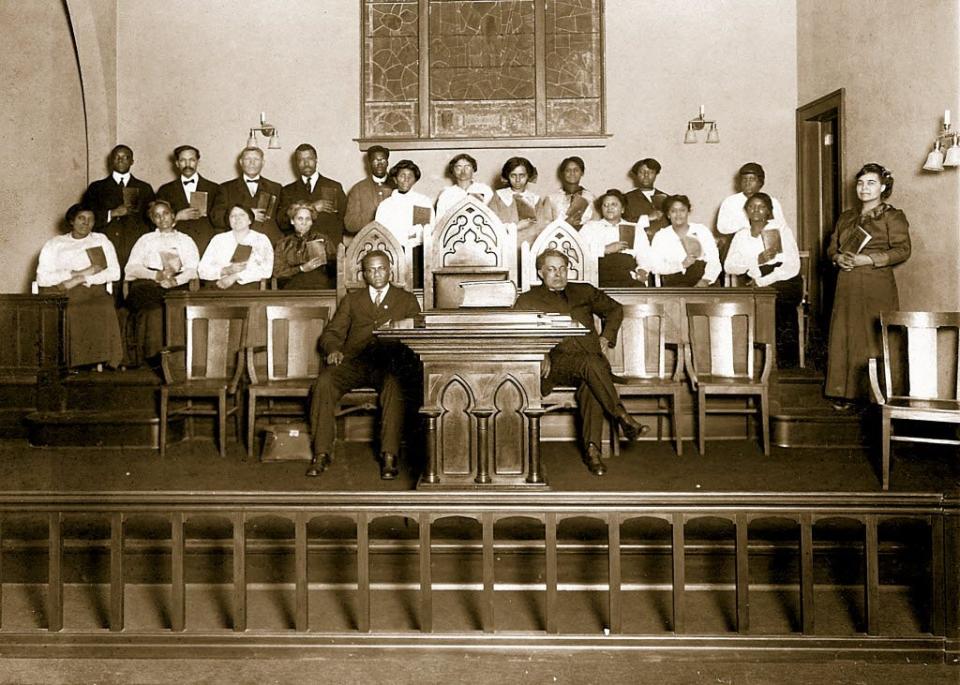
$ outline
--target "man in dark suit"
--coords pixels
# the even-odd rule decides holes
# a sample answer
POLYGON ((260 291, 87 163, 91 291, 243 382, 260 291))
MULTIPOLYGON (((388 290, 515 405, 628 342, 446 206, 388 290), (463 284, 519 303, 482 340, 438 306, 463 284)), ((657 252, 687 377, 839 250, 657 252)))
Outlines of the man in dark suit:
POLYGON ((417 357, 400 343, 382 343, 373 336, 373 330, 387 322, 410 318, 420 313, 419 303, 412 293, 390 284, 390 257, 384 252, 375 249, 364 256, 362 266, 367 288, 348 292, 339 304, 333 317, 321 335, 320 344, 328 364, 321 372, 312 390, 311 421, 314 440, 314 456, 307 476, 317 476, 330 464, 333 447, 336 406, 342 396, 352 388, 370 386, 379 390, 381 411, 380 429, 381 478, 388 480, 396 478, 398 471, 397 463, 404 412, 404 394, 421 382, 417 357))
POLYGON ((353 235, 374 220, 376 210, 380 203, 392 194, 395 186, 392 178, 388 177, 389 149, 379 145, 373 145, 367 150, 366 159, 369 176, 353 185, 347 195, 346 211, 344 222, 346 233, 353 235))
POLYGON ((82 198, 82 205, 93 212, 95 220, 94 230, 106 234, 115 247, 121 268, 125 265, 134 244, 138 238, 149 230, 145 214, 147 207, 155 198, 151 185, 134 177, 130 170, 134 162, 134 156, 131 147, 121 144, 112 149, 109 159, 111 173, 108 177, 95 181, 88 186, 82 198))
POLYGON ((282 189, 281 185, 260 175, 264 162, 264 151, 257 147, 247 147, 241 153, 239 158, 242 174, 238 177, 222 183, 210 217, 214 226, 221 230, 230 230, 227 214, 230 207, 238 204, 253 211, 255 220, 251 228, 266 235, 274 246, 283 235, 278 224, 278 204, 282 189))
POLYGON ((623 215, 624 219, 630 222, 636 223, 647 232, 649 240, 661 228, 669 225, 669 221, 665 216, 661 206, 663 200, 667 197, 667 193, 655 188, 655 181, 661 170, 661 165, 656 159, 646 158, 635 163, 631 169, 631 174, 635 179, 637 187, 633 190, 625 194, 626 204, 623 215))
MULTIPOLYGON (((287 209, 296 202, 310 204, 318 214, 311 230, 323 234, 328 245, 338 246, 342 241, 346 208, 346 197, 340 183, 322 175, 317 171, 317 151, 311 144, 302 143, 295 149, 294 158, 300 177, 295 181, 283 187, 280 203, 279 217, 283 220, 287 220, 287 209)), ((336 264, 332 259, 326 266, 328 279, 331 283, 336 281, 336 264)))
POLYGON ((554 348, 543 363, 541 388, 545 395, 559 385, 578 386, 576 397, 582 425, 583 461, 593 475, 602 476, 607 469, 600 458, 605 414, 618 421, 630 440, 648 431, 648 427, 637 422, 628 412, 620 400, 614 384, 611 368, 604 352, 614 344, 623 318, 622 305, 594 286, 584 283, 568 283, 567 274, 570 259, 560 251, 549 249, 537 256, 536 267, 542 283, 521 294, 514 305, 515 309, 567 314, 591 331, 587 336, 566 338, 554 348), (597 335, 594 323, 595 314, 602 320, 602 331, 597 335))
POLYGON ((203 177, 197 172, 200 156, 199 149, 189 145, 181 145, 174 149, 173 157, 180 172, 180 177, 161 186, 157 192, 157 198, 169 203, 175 214, 176 228, 190 237, 195 243, 201 256, 215 232, 213 225, 210 220, 210 213, 219 193, 219 185, 203 177), (191 198, 194 192, 206 193, 206 211, 191 206, 191 198))

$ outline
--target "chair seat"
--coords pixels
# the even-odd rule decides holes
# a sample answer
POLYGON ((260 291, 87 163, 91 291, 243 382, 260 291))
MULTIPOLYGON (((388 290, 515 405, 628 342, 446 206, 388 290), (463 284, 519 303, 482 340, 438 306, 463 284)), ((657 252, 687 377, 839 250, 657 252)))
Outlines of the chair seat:
POLYGON ((617 388, 623 392, 649 391, 654 392, 659 390, 665 393, 669 393, 675 390, 683 387, 683 383, 669 378, 648 377, 616 376, 615 381, 617 388))
POLYGON ((957 414, 957 420, 960 421, 960 400, 946 399, 929 399, 902 397, 894 397, 887 400, 887 406, 891 409, 920 410, 933 413, 946 415, 953 414, 957 414))
POLYGON ((173 396, 188 397, 206 396, 215 395, 222 391, 228 391, 230 383, 230 379, 198 379, 194 380, 170 384, 165 386, 169 395, 173 396))
POLYGON ((764 387, 762 382, 745 377, 735 377, 721 376, 706 374, 700 374, 697 378, 699 385, 717 389, 730 388, 746 388, 760 390, 764 387))
POLYGON ((287 379, 267 381, 262 382, 248 386, 248 391, 254 395, 264 395, 287 396, 295 397, 309 395, 314 384, 314 380, 310 378, 297 378, 293 379, 287 379))

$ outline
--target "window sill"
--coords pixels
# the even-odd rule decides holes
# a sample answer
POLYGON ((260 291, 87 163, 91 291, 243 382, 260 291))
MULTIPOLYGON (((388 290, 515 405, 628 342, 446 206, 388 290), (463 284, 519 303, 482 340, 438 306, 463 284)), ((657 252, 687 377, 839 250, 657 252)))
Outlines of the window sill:
POLYGON ((610 133, 590 136, 494 138, 485 139, 465 138, 365 138, 354 139, 358 144, 361 151, 365 151, 373 145, 381 145, 391 150, 446 150, 491 149, 564 148, 601 148, 607 145, 610 133))

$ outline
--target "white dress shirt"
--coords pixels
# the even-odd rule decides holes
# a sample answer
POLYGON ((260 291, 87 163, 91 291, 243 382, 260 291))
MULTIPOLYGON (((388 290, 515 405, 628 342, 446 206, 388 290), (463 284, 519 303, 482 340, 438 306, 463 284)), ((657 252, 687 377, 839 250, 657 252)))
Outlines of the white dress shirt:
POLYGON ((608 244, 620 241, 620 226, 635 226, 633 245, 629 248, 621 251, 634 256, 637 266, 644 270, 649 271, 649 257, 650 243, 645 231, 632 223, 624 221, 614 224, 605 219, 596 219, 583 225, 579 233, 582 242, 591 253, 594 258, 598 260, 605 255, 605 249, 608 244))
MULTIPOLYGON (((654 273, 662 275, 685 273, 683 262, 688 256, 680 238, 671 225, 661 229, 655 234, 650 246, 649 255, 650 270, 654 273)), ((701 224, 689 223, 687 235, 695 239, 700 243, 702 251, 701 259, 706 262, 703 279, 712 284, 720 274, 721 268, 718 249, 710 229, 701 224)))
POLYGON ((386 198, 378 205, 374 219, 388 229, 405 249, 422 244, 424 230, 431 230, 435 222, 435 215, 432 201, 426 196, 413 190, 403 193, 395 189, 392 194, 386 198), (422 207, 429 211, 430 218, 428 224, 413 225, 413 207, 422 207))
POLYGON ((301 176, 302 181, 308 188, 310 193, 312 193, 319 177, 319 172, 315 171, 311 176, 301 176))
POLYGON ((368 291, 372 303, 376 303, 377 299, 377 293, 380 292, 381 296, 380 302, 381 306, 385 300, 390 286, 389 282, 379 291, 372 286, 368 285, 368 291))
POLYGON ((199 175, 195 173, 192 177, 188 178, 181 175, 180 179, 186 199, 189 202, 193 192, 197 190, 199 175))
POLYGON ((244 174, 243 179, 250 193, 251 197, 255 196, 259 188, 260 176, 258 176, 255 178, 248 178, 244 174))
POLYGON ((177 285, 182 285, 196 277, 199 263, 199 254, 197 246, 189 236, 174 229, 165 233, 157 229, 152 232, 145 234, 138 239, 131 250, 130 256, 124 270, 125 280, 132 281, 138 279, 155 280, 158 271, 162 271, 163 265, 160 255, 160 251, 176 253, 181 263, 181 270, 175 277, 177 285))
POLYGON ((127 172, 122 174, 113 170, 112 176, 116 183, 121 184, 125 187, 129 184, 131 176, 131 172, 127 172))
POLYGON ((52 238, 44 244, 39 257, 36 279, 39 287, 51 287, 56 286, 72 278, 72 271, 79 271, 90 266, 91 262, 86 250, 95 247, 101 247, 106 258, 107 268, 96 273, 85 277, 84 282, 86 286, 106 284, 120 279, 120 268, 114 247, 105 234, 93 232, 84 238, 78 240, 69 233, 52 238))
POLYGON ((485 204, 489 203, 493 195, 493 191, 488 185, 475 181, 465 190, 456 184, 445 187, 438 196, 436 204, 436 213, 437 217, 442 217, 455 205, 468 195, 472 195, 479 196, 481 201, 485 204))
MULTIPOLYGON (((743 228, 749 228, 750 222, 743 207, 748 199, 744 193, 739 192, 724 199, 719 210, 717 222, 717 231, 722 234, 733 234, 743 228)), ((786 224, 782 207, 776 198, 771 196, 773 208, 773 219, 786 224)))
POLYGON ((239 244, 233 230, 216 234, 209 243, 198 265, 198 273, 201 279, 215 281, 220 279, 223 268, 229 265, 238 244, 250 245, 253 250, 244 270, 240 272, 236 284, 246 284, 270 278, 272 274, 274 254, 273 248, 267 236, 250 228, 239 244))
POLYGON ((792 231, 787 225, 771 219, 763 230, 779 229, 782 251, 765 264, 782 263, 766 276, 762 276, 759 268, 758 257, 764 250, 763 237, 753 236, 749 227, 738 231, 732 239, 724 264, 726 272, 736 275, 747 273, 758 286, 767 286, 776 282, 791 279, 800 273, 800 259, 797 244, 792 231))

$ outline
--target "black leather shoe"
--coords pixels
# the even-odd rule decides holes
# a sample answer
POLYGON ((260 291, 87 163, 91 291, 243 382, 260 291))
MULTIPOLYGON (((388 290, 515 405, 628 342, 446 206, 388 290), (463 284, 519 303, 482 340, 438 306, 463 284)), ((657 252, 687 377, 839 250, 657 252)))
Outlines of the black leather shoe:
POLYGON ((583 457, 583 461, 592 474, 598 476, 603 476, 606 472, 606 468, 601 458, 602 450, 596 445, 590 442, 583 457))
POLYGON ((382 480, 392 480, 397 478, 398 472, 397 460, 396 455, 389 452, 383 452, 381 456, 381 464, 380 475, 382 480))
POLYGON ((646 434, 651 429, 647 424, 642 424, 632 417, 629 413, 623 412, 617 417, 624 433, 628 440, 635 440, 640 436, 646 434))
POLYGON ((319 453, 312 457, 310 466, 304 474, 309 477, 316 477, 326 470, 332 461, 328 453, 319 453))

